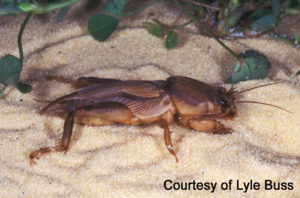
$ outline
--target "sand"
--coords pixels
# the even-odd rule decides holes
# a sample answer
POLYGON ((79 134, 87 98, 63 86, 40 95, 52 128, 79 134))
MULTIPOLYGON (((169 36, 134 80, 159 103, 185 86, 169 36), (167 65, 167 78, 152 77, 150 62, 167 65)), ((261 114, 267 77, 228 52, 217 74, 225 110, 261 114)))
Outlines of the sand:
MULTIPOLYGON (((83 76, 90 76, 121 79, 152 80, 165 79, 169 76, 180 75, 191 77, 212 84, 222 84, 230 75, 236 62, 214 39, 198 34, 195 27, 190 26, 184 31, 180 31, 180 46, 173 50, 167 50, 164 46, 164 41, 149 34, 140 24, 155 17, 170 24, 179 14, 175 7, 171 7, 170 12, 165 13, 170 3, 163 3, 147 9, 142 13, 131 17, 121 23, 119 28, 108 41, 100 43, 95 40, 87 33, 87 22, 90 16, 97 11, 98 7, 92 8, 82 3, 72 9, 63 22, 56 23, 56 12, 34 17, 30 20, 23 37, 24 49, 24 66, 21 77, 22 81, 32 85, 33 91, 28 94, 23 94, 10 86, 0 101, 0 197, 173 197, 300 197, 300 76, 293 75, 300 69, 300 49, 291 45, 265 37, 224 41, 228 46, 238 53, 251 49, 259 51, 268 57, 272 66, 266 79, 238 83, 235 88, 240 90, 280 80, 282 83, 258 89, 242 94, 239 99, 259 101, 274 104, 290 110, 293 114, 271 107, 252 104, 238 104, 238 114, 233 121, 220 121, 233 130, 232 134, 224 135, 196 132, 176 124, 171 126, 173 143, 179 159, 178 164, 165 147, 163 137, 163 130, 156 124, 141 126, 128 126, 117 124, 105 126, 93 126, 75 125, 70 148, 66 154, 58 153, 42 156, 33 167, 29 163, 29 155, 32 151, 41 147, 54 145, 61 138, 64 120, 55 116, 39 115, 38 113, 49 101, 76 90, 69 84, 46 78, 50 76, 58 76, 73 80, 83 76), (164 185, 165 180, 187 183, 199 182, 199 189, 181 190, 165 190, 164 185), (266 179, 281 185, 280 190, 266 190, 271 185, 265 185, 266 179), (214 192, 211 186, 201 190, 201 182, 213 182, 216 186, 214 192), (247 183, 251 181, 256 189, 244 191, 243 182, 247 183), (231 180, 231 190, 222 188, 231 180)), ((0 57, 8 53, 18 56, 17 35, 24 16, 0 16, 0 57)), ((299 17, 294 20, 287 19, 282 27, 283 31, 289 27, 291 31, 300 35, 299 17)), ((167 188, 172 187, 168 182, 167 188)))

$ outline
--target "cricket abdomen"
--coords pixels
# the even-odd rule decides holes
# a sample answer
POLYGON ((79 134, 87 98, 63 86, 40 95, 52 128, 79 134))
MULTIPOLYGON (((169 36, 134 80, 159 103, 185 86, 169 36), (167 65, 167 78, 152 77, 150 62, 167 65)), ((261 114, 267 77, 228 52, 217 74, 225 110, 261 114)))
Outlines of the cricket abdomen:
POLYGON ((77 123, 89 125, 106 125, 116 123, 120 123, 132 125, 136 125, 142 122, 135 116, 132 113, 127 107, 118 103, 108 102, 106 103, 102 103, 89 106, 83 108, 76 111, 74 121, 77 123))

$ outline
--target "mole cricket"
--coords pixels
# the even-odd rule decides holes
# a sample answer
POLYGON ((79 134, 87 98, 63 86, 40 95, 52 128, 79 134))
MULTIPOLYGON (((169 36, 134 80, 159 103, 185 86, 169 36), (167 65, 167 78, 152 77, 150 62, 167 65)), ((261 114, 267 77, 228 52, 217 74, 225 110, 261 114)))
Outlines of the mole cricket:
POLYGON ((71 94, 61 97, 51 102, 40 111, 40 114, 49 113, 55 113, 65 118, 63 134, 61 141, 55 146, 41 148, 32 152, 29 157, 30 159, 30 164, 34 164, 36 158, 47 153, 56 152, 67 152, 71 138, 74 122, 87 125, 101 125, 119 123, 130 125, 136 125, 152 123, 157 123, 164 131, 164 139, 167 150, 178 160, 171 139, 171 134, 169 127, 175 120, 181 125, 192 129, 196 131, 217 133, 222 134, 231 133, 230 129, 226 127, 216 119, 232 119, 236 116, 237 110, 236 104, 241 103, 253 103, 262 104, 275 107, 291 113, 291 112, 275 105, 253 101, 236 101, 236 96, 244 92, 261 87, 279 83, 277 82, 258 86, 237 92, 232 86, 228 91, 223 87, 213 86, 191 78, 180 76, 172 76, 165 80, 148 81, 136 80, 122 80, 90 77, 82 77, 77 80, 77 87, 86 87, 71 94))

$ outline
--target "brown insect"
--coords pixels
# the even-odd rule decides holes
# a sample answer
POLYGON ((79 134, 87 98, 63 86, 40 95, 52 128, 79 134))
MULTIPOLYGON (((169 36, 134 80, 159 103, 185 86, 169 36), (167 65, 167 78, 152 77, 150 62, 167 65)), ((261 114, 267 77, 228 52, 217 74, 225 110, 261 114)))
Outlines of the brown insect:
POLYGON ((165 144, 169 152, 178 160, 172 144, 169 127, 175 119, 183 126, 199 131, 225 134, 232 131, 216 119, 231 119, 235 117, 237 109, 235 103, 256 103, 268 105, 282 109, 282 108, 274 105, 252 101, 236 101, 235 96, 246 91, 271 84, 268 84, 255 87, 236 93, 233 87, 227 91, 225 88, 212 86, 208 84, 190 78, 179 76, 174 76, 164 80, 150 81, 128 80, 124 81, 120 80, 89 77, 89 78, 84 77, 77 79, 77 86, 86 88, 62 97, 52 102, 42 109, 40 113, 55 113, 65 117, 64 130, 62 139, 55 147, 44 147, 30 153, 30 163, 33 164, 35 159, 44 154, 52 152, 67 152, 72 134, 74 122, 89 125, 100 125, 116 123, 121 123, 131 125, 147 124, 157 122, 164 130, 164 138, 165 144))

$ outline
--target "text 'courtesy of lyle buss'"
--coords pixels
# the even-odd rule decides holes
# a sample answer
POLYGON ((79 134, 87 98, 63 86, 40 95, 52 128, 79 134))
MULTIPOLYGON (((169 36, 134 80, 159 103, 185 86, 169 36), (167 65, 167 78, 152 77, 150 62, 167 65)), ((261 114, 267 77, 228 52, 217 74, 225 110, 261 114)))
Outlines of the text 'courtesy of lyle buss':
POLYGON ((252 180, 244 181, 237 179, 238 180, 233 180, 231 179, 227 181, 221 182, 209 182, 195 181, 195 180, 187 182, 181 181, 173 181, 170 179, 168 179, 164 181, 163 185, 164 189, 170 191, 175 190, 175 191, 179 190, 183 191, 187 190, 188 191, 192 191, 196 190, 201 191, 208 191, 212 193, 219 189, 223 191, 230 191, 232 190, 241 191, 245 193, 262 190, 271 191, 289 191, 294 190, 294 183, 285 181, 279 182, 277 181, 275 182, 269 179, 267 179, 261 182, 254 181, 252 180))

